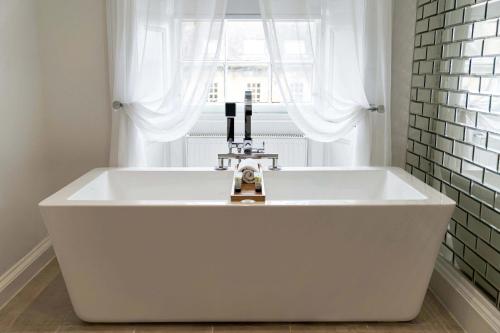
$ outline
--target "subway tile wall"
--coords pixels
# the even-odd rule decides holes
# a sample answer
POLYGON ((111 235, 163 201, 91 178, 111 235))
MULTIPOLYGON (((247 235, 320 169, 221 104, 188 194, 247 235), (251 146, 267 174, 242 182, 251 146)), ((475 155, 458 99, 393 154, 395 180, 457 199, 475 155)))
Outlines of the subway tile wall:
POLYGON ((417 0, 417 18, 415 32, 415 43, 406 162, 407 171, 454 199, 457 205, 441 248, 441 255, 460 270, 500 308, 500 127, 500 0, 417 0))

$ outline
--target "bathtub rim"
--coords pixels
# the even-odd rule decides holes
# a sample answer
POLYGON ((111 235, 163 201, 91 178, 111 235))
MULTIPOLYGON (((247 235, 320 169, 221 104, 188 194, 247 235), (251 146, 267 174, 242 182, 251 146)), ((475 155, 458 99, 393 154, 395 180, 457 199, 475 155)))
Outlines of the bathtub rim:
POLYGON ((212 206, 275 207, 302 206, 312 207, 317 206, 341 206, 345 207, 362 206, 427 206, 431 205, 446 206, 456 206, 455 201, 445 195, 399 167, 284 167, 278 171, 268 171, 271 172, 318 171, 389 171, 408 185, 427 198, 422 199, 400 200, 282 200, 269 200, 265 202, 248 204, 226 200, 70 200, 71 196, 103 173, 109 171, 135 171, 142 172, 153 171, 157 172, 180 171, 203 171, 232 173, 233 170, 219 171, 209 167, 157 167, 153 168, 141 167, 103 167, 92 169, 83 175, 40 202, 38 207, 103 207, 132 206, 136 207, 145 206, 157 207, 212 206))

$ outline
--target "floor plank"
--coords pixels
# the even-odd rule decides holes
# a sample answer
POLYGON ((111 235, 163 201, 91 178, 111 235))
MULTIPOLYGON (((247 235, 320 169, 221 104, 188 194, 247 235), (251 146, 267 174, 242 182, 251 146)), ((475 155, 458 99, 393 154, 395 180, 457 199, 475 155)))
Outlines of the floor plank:
POLYGON ((55 333, 71 332, 76 333, 82 332, 91 333, 157 333, 161 332, 172 333, 394 333, 462 333, 463 331, 431 293, 427 294, 420 314, 415 320, 405 323, 271 323, 255 323, 177 324, 87 324, 80 321, 74 313, 56 260, 54 260, 17 295, 13 300, 0 311, 0 333, 22 333, 26 332, 55 333))

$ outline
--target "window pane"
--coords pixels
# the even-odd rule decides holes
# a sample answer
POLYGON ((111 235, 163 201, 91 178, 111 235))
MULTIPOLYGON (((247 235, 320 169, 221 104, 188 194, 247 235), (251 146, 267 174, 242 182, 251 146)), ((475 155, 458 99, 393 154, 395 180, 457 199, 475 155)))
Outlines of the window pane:
POLYGON ((281 56, 282 61, 287 62, 312 62, 314 58, 314 49, 316 42, 316 37, 317 21, 289 21, 280 21, 276 22, 276 33, 279 37, 280 49, 282 51, 281 56))
POLYGON ((269 57, 268 56, 266 43, 262 24, 259 20, 253 21, 236 21, 230 20, 226 22, 227 46, 227 61, 268 61, 269 57))
POLYGON ((150 28, 147 33, 145 46, 141 55, 143 60, 142 63, 143 67, 138 86, 139 95, 148 100, 155 100, 163 96, 165 88, 164 83, 164 72, 165 70, 163 61, 164 57, 164 42, 166 34, 166 30, 159 28, 150 28))
POLYGON ((224 88, 224 68, 222 65, 218 67, 213 81, 209 88, 207 100, 207 102, 212 103, 223 103, 225 99, 224 88))
MULTIPOLYGON (((211 21, 199 21, 186 21, 182 23, 182 59, 187 61, 204 60, 214 60, 214 57, 217 51, 218 41, 215 39, 209 37, 211 21), (206 43, 200 43, 200 41, 209 41, 206 43), (206 34, 203 36, 199 35, 201 34, 206 34)), ((218 60, 224 60, 225 48, 224 38, 222 42, 218 60)))
MULTIPOLYGON (((277 82, 273 81, 271 85, 270 61, 261 20, 241 20, 226 20, 223 43, 219 59, 220 64, 213 82, 208 89, 207 103, 244 102, 244 91, 253 90, 253 99, 255 103, 283 103, 277 82)), ((316 22, 309 22, 301 20, 287 20, 276 22, 280 35, 285 37, 280 41, 283 52, 282 55, 285 66, 293 68, 287 76, 294 99, 298 102, 307 102, 311 100, 312 68, 308 64, 313 62, 313 50, 316 39, 316 22)), ((203 48, 195 47, 200 25, 206 24, 206 22, 184 22, 182 57, 185 62, 197 62, 203 59, 203 48)), ((215 52, 216 44, 207 46, 209 53, 215 52)))
POLYGON ((280 88, 273 72, 272 85, 272 98, 271 102, 274 103, 282 103, 284 102, 282 96, 280 89, 280 88))
POLYGON ((253 103, 269 103, 269 65, 250 65, 242 64, 240 65, 227 65, 226 88, 226 101, 235 102, 244 102, 244 92, 247 90, 252 90, 253 103))
MULTIPOLYGON (((312 96, 311 94, 312 90, 313 65, 301 64, 303 65, 286 65, 286 76, 292 99, 297 103, 304 103, 311 102, 312 96)), ((279 103, 283 102, 279 86, 277 80, 273 78, 272 97, 272 103, 279 103)))

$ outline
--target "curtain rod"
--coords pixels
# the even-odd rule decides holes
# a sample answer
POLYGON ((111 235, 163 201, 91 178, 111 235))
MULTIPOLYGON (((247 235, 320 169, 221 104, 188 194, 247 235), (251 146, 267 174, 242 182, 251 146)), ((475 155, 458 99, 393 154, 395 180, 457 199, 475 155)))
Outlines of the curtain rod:
MULTIPOLYGON (((370 105, 368 109, 367 107, 367 111, 372 112, 383 113, 385 112, 384 107, 383 105, 370 105)), ((123 107, 123 103, 119 101, 114 101, 113 100, 112 105, 113 110, 118 110, 122 108, 123 107)))

